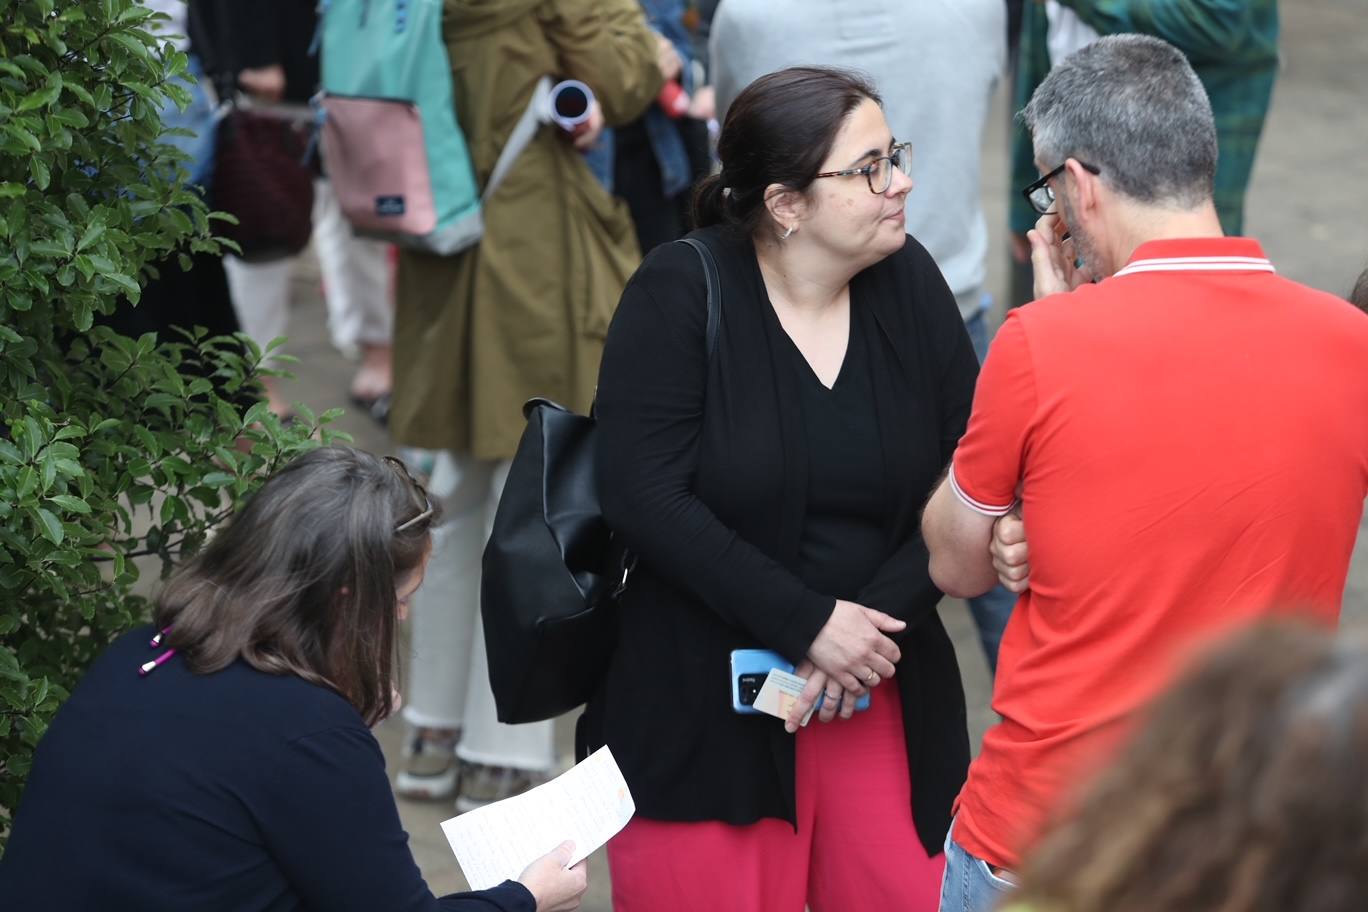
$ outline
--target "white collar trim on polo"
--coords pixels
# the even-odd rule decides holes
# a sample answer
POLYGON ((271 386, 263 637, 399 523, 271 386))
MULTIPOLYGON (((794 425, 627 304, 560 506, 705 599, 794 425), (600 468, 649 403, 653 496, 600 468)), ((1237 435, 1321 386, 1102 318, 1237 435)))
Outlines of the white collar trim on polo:
POLYGON ((1115 277, 1136 273, 1149 272, 1219 271, 1253 271, 1276 272, 1275 268, 1267 258, 1240 256, 1189 256, 1184 257, 1141 259, 1131 262, 1116 273, 1115 277))

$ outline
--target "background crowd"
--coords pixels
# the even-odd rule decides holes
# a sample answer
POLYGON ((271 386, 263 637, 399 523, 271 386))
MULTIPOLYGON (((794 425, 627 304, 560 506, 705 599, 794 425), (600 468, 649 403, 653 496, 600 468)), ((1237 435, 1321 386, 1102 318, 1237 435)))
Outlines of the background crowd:
MULTIPOLYGON (((542 395, 586 412, 595 393, 625 489, 611 518, 631 530, 633 517, 671 515, 670 473, 690 470, 653 451, 673 428, 649 423, 663 409, 736 409, 720 427, 696 432, 733 443, 755 426, 736 390, 755 388, 746 345, 773 345, 778 328, 795 342, 783 374, 817 384, 778 388, 805 403, 812 470, 847 492, 880 467, 848 465, 850 450, 822 454, 823 440, 872 438, 852 402, 879 400, 881 380, 834 406, 828 425, 813 420, 859 356, 879 378, 874 324, 860 325, 850 302, 876 300, 854 280, 865 267, 856 229, 812 221, 799 205, 780 243, 756 240, 757 276, 736 269, 726 288, 762 281, 778 322, 729 329, 736 363, 704 364, 706 401, 647 397, 698 366, 656 343, 659 333, 687 340, 696 327, 671 323, 688 304, 645 317, 629 286, 653 288, 650 309, 687 290, 693 256, 661 251, 638 272, 643 256, 694 227, 693 197, 711 174, 745 162, 764 178, 782 173, 815 135, 783 134, 782 93, 757 100, 743 91, 764 74, 804 64, 858 69, 836 125, 873 101, 864 148, 887 152, 883 188, 868 170, 853 199, 892 199, 910 236, 907 271, 883 281, 891 297, 936 297, 936 323, 918 360, 941 358, 937 388, 907 394, 942 416, 937 451, 890 507, 869 491, 870 526, 907 525, 963 432, 975 374, 1004 308, 1033 298, 1026 232, 1039 216, 1016 191, 1042 176, 1027 130, 1013 129, 1010 249, 991 250, 979 161, 995 91, 1007 80, 1021 109, 1053 65, 1103 35, 1138 32, 1163 38, 1186 56, 1210 101, 1217 140, 1214 207, 1227 234, 1242 232, 1245 198, 1278 66, 1278 16, 1275 2, 1170 4, 945 2, 784 3, 749 2, 445 2, 447 47, 458 68, 458 105, 478 176, 488 177, 531 80, 549 73, 591 84, 599 107, 588 138, 542 130, 486 210, 486 237, 476 250, 448 257, 402 250, 351 236, 318 158, 300 193, 276 201, 307 210, 334 346, 361 359, 345 393, 389 430, 436 506, 424 585, 413 593, 396 792, 407 799, 453 799, 465 811, 542 782, 558 765, 553 723, 509 727, 496 722, 478 613, 479 558, 522 426, 521 402, 542 395), (848 263, 849 350, 822 351, 833 324, 804 321, 802 293, 771 278, 825 257, 848 263), (766 130, 717 145, 719 127, 748 99, 768 117, 766 130), (1020 267, 1007 301, 989 294, 992 257, 1020 267), (675 82, 690 98, 682 110, 668 110, 662 87, 675 82)), ((1028 909, 1145 909, 1143 879, 1206 829, 1182 834, 1181 798, 1167 816, 1139 802, 1195 779, 1205 739, 1229 738, 1246 763, 1204 789, 1266 788, 1271 805, 1234 824, 1216 809, 1235 855, 1262 818, 1279 815, 1286 773, 1272 737, 1245 720, 1257 705, 1286 701, 1279 724, 1311 745, 1300 759, 1338 770, 1336 754, 1322 757, 1317 727, 1331 699, 1349 742, 1362 735, 1362 654, 1299 631, 1253 634, 1226 650, 1154 710, 1150 728, 1080 806, 1077 826, 1051 830, 1022 876, 1028 909), (1080 879, 1076 872, 1117 814, 1150 814, 1156 820, 1080 879), (1211 711, 1188 719, 1182 709, 1197 703, 1211 711)), ((800 589, 706 544, 708 529, 680 511, 671 537, 635 529, 648 565, 627 595, 661 606, 680 592, 728 602, 768 598, 814 609, 784 653, 812 657, 815 686, 830 678, 828 718, 843 705, 838 668, 856 675, 847 692, 875 691, 865 727, 928 725, 903 702, 944 705, 916 688, 961 686, 932 590, 913 609, 878 599, 879 567, 851 567, 848 546, 868 528, 785 529, 792 489, 767 502, 705 473, 694 484, 710 506, 735 498, 729 523, 748 540, 787 539, 803 563, 800 589), (938 631, 925 642, 900 639, 904 661, 914 648, 918 671, 880 689, 881 663, 821 660, 825 614, 803 594, 820 590, 865 612, 870 629, 895 634, 876 614, 938 631), (704 567, 729 566, 729 591, 711 591, 697 576, 704 567)), ((614 745, 649 820, 788 821, 845 799, 783 794, 793 783, 760 784, 771 754, 793 740, 751 737, 732 715, 700 721, 683 758, 659 749, 671 732, 643 730, 651 706, 613 707, 611 690, 662 701, 626 663, 676 661, 695 629, 660 627, 638 633, 639 654, 620 659, 581 737, 614 745), (755 780, 735 771, 737 751, 754 755, 755 780)), ((180 21, 212 95, 303 122, 318 81, 313 3, 192 2, 159 4, 180 21)), ((837 908, 864 889, 898 890, 913 908, 935 908, 941 869, 916 870, 937 855, 953 793, 936 790, 964 759, 925 761, 911 739, 889 778, 914 787, 893 802, 906 818, 886 825, 860 809, 839 841, 865 829, 878 846, 908 839, 904 884, 881 884, 846 855, 822 875, 823 844, 807 843, 815 865, 805 887, 812 908, 837 908)), ((264 345, 286 328, 298 242, 202 265, 183 294, 264 345)), ((679 829, 635 827, 612 850, 617 908, 664 908, 651 891, 679 892, 664 856, 709 867, 775 851, 763 842, 746 848, 724 836, 686 848, 679 829)), ((1016 595, 1000 584, 967 600, 991 671, 1016 595)), ((1233 896, 1267 887, 1260 869, 1214 850, 1174 878, 1209 879, 1220 869, 1233 896)), ((713 179, 715 221, 756 229, 744 181, 713 179)), ((787 636, 759 617, 735 616, 696 643, 726 651, 738 626, 775 645, 787 636)), ((817 746, 818 726, 788 760, 804 775, 850 754, 854 741, 817 746)), ((803 82, 787 96, 820 132, 822 86, 803 82)), ((199 153, 210 192, 223 141, 199 153)), ((266 389, 274 410, 289 414, 289 399, 276 383, 266 389)), ((925 452, 921 442, 883 440, 884 452, 925 452)), ((1171 908, 1202 908, 1175 886, 1171 908)), ((888 579, 909 602, 917 580, 888 579)), ((994 860, 1015 881, 1018 858, 994 860)), ((784 229, 785 208, 760 206, 784 229)), ((701 675, 692 693, 724 684, 701 675)), ((755 867, 758 885, 783 876, 755 867)), ((895 794, 879 785, 870 808, 895 794)))

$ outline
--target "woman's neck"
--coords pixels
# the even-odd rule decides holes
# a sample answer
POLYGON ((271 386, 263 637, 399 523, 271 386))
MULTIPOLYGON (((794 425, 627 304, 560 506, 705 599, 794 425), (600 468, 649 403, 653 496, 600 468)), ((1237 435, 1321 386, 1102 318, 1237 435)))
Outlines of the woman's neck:
POLYGON ((812 249, 795 238, 785 241, 756 239, 755 246, 757 260, 771 301, 801 312, 819 314, 848 301, 847 290, 854 273, 848 264, 835 264, 824 251, 812 249))

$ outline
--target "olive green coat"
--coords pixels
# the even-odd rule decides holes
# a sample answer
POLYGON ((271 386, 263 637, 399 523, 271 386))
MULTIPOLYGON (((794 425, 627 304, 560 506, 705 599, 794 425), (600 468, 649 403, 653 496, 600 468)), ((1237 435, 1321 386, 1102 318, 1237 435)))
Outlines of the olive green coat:
MULTIPOLYGON (((394 351, 394 389, 390 428, 396 442, 425 448, 458 450, 483 459, 511 458, 525 424, 520 410, 526 399, 541 395, 583 412, 592 400, 605 333, 622 290, 640 259, 627 206, 602 189, 579 154, 556 127, 543 125, 485 206, 485 238, 475 247, 449 258, 404 251, 399 263, 394 351)), ((635 0, 445 0, 444 30, 453 72, 457 110, 479 180, 484 183, 541 77, 581 79, 593 89, 609 126, 634 120, 656 96, 661 84, 654 39, 635 0)))

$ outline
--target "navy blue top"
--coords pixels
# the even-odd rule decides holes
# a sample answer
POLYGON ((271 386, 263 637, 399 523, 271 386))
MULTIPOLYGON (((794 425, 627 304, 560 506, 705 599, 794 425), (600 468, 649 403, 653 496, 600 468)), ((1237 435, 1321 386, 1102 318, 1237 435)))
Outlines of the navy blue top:
POLYGON ((535 900, 523 885, 511 882, 477 893, 434 898, 413 860, 386 775, 381 749, 355 708, 338 694, 294 676, 265 675, 240 662, 216 674, 195 675, 175 656, 145 678, 138 677, 137 667, 160 653, 147 645, 154 631, 147 626, 122 637, 93 665, 41 740, 0 868, 0 892, 5 908, 135 910, 231 909, 240 912, 302 910, 374 912, 534 912, 535 900))

